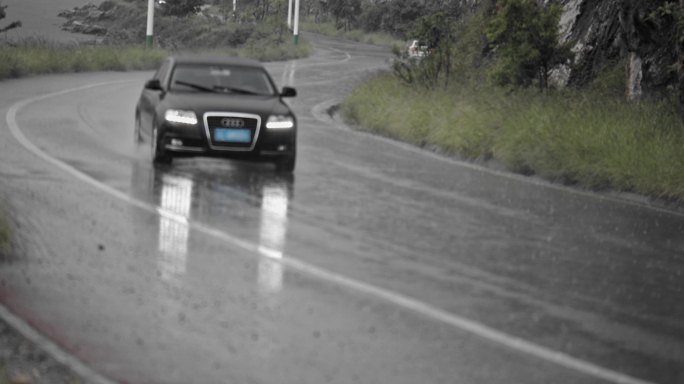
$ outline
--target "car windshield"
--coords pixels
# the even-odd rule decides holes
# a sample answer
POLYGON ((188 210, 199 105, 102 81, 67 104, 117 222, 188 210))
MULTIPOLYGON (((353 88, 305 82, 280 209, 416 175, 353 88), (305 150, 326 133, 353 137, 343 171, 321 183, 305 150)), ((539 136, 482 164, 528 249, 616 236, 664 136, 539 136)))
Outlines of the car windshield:
POLYGON ((204 65, 192 64, 194 65, 177 65, 173 73, 170 89, 174 91, 231 93, 265 95, 273 95, 275 90, 265 71, 259 68, 236 66, 204 65))

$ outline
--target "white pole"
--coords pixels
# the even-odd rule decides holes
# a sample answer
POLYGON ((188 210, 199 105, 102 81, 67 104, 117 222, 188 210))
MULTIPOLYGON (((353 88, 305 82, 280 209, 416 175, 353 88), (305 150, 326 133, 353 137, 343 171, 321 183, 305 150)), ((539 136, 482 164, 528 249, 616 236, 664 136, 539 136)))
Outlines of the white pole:
POLYGON ((154 0, 148 0, 148 5, 147 24, 146 41, 146 45, 149 49, 153 44, 153 37, 154 15, 154 0))
POLYGON ((292 29, 292 14, 293 8, 292 10, 293 4, 293 0, 288 0, 288 8, 287 21, 288 29, 292 29))
POLYGON ((299 40, 299 16, 300 0, 295 0, 294 21, 294 41, 295 45, 297 45, 299 40))

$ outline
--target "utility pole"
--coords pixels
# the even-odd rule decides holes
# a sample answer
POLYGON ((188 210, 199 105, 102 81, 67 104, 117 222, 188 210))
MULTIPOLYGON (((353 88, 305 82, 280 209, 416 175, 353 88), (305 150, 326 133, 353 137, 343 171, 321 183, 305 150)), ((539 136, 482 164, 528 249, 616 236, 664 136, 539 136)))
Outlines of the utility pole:
POLYGON ((298 46, 299 36, 299 16, 300 0, 295 0, 294 21, 294 28, 293 32, 294 34, 294 44, 298 46))
POLYGON ((287 23, 288 29, 292 30, 292 22, 293 0, 288 0, 288 6, 287 23))
POLYGON ((147 49, 153 47, 153 35, 154 13, 154 4, 155 0, 148 0, 148 8, 147 21, 146 44, 147 49))

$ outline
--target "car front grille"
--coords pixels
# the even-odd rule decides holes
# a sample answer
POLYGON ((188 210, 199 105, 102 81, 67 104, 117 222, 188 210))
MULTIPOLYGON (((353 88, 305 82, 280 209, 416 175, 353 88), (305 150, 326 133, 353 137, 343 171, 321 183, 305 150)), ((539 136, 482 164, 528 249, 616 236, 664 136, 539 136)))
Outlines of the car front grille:
POLYGON ((209 145, 212 149, 232 151, 249 151, 253 149, 256 144, 259 135, 261 124, 261 120, 260 116, 252 114, 217 112, 209 112, 204 114, 204 123, 209 145))

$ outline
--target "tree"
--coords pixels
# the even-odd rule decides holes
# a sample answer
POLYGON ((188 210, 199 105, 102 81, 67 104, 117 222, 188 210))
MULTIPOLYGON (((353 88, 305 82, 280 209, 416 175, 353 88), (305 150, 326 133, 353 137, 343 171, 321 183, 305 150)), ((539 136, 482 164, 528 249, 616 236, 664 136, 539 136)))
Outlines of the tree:
POLYGON ((566 63, 572 59, 573 55, 569 44, 559 44, 558 24, 562 10, 556 5, 543 6, 534 0, 498 0, 496 4, 496 12, 489 24, 487 30, 487 37, 496 54, 497 62, 491 74, 496 83, 503 85, 509 85, 527 87, 537 80, 540 88, 545 91, 548 87, 548 78, 550 69, 556 65, 566 63))
POLYGON ((422 1, 418 0, 395 0, 388 3, 387 13, 383 21, 383 27, 393 34, 407 38, 413 38, 409 35, 415 27, 415 22, 421 17, 427 14, 422 1))
POLYGON ((451 67, 451 49, 453 37, 453 21, 449 16, 442 12, 438 12, 432 15, 423 17, 419 19, 414 33, 428 49, 427 56, 420 63, 420 70, 418 73, 421 83, 429 87, 437 86, 442 74, 444 74, 444 87, 448 86, 451 67))
POLYGON ((342 27, 346 31, 351 30, 355 23, 358 15, 361 13, 361 0, 330 0, 330 11, 335 18, 338 28, 342 27))
POLYGON ((678 93, 679 105, 679 111, 680 115, 684 120, 684 0, 666 1, 655 10, 649 17, 658 24, 670 24, 674 26, 670 31, 674 30, 674 47, 670 46, 676 53, 676 61, 672 67, 676 70, 676 77, 677 75, 676 85, 678 93))
MULTIPOLYGON (((21 21, 16 21, 12 22, 8 25, 4 27, 0 27, 0 33, 2 33, 10 30, 16 28, 21 27, 22 25, 21 21)), ((4 19, 6 17, 6 13, 5 10, 7 7, 5 4, 4 7, 0 1, 0 20, 4 19)))
POLYGON ((200 8, 204 4, 204 0, 167 0, 163 8, 163 12, 165 15, 183 17, 199 12, 200 8))

